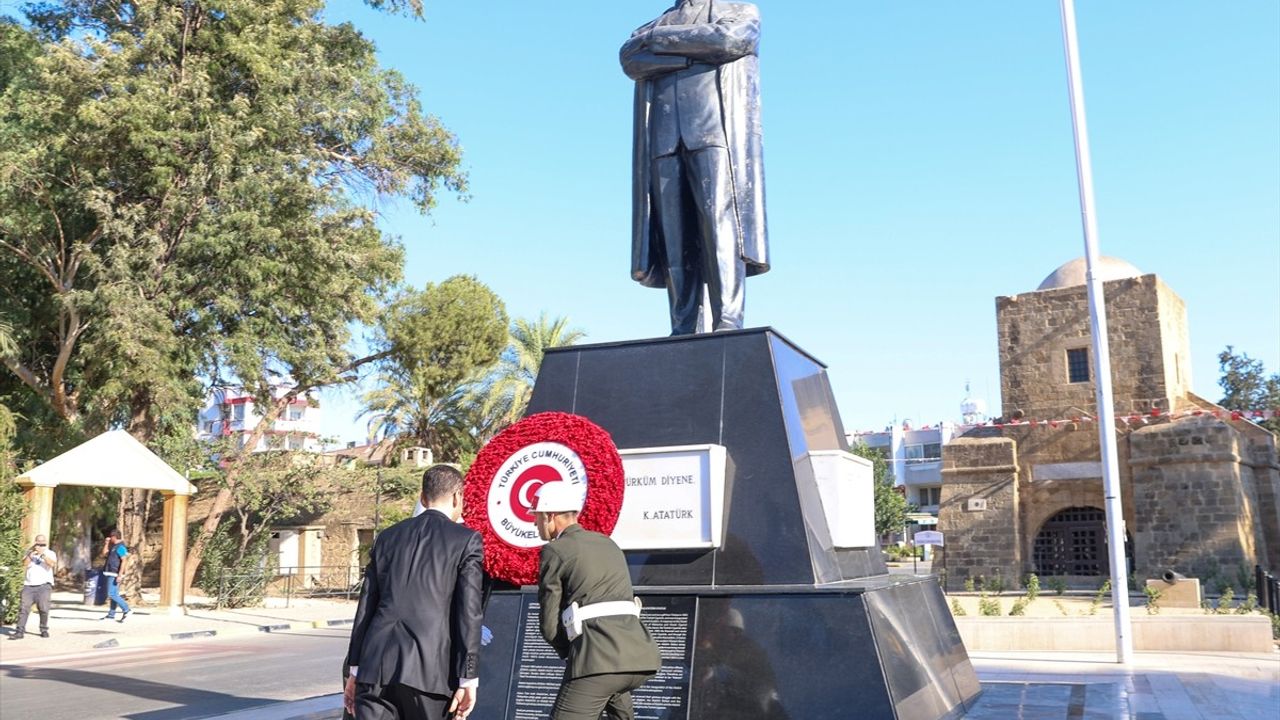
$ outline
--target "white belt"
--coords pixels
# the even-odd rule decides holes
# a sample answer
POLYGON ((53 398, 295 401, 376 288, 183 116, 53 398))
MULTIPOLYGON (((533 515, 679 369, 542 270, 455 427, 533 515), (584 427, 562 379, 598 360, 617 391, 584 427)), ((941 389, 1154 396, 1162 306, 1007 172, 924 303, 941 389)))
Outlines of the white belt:
POLYGON ((587 620, 609 616, 627 616, 640 617, 641 603, 640 598, 636 597, 631 601, 613 601, 596 603, 580 607, 576 601, 564 610, 561 617, 565 627, 567 636, 570 641, 583 634, 583 623, 587 620))

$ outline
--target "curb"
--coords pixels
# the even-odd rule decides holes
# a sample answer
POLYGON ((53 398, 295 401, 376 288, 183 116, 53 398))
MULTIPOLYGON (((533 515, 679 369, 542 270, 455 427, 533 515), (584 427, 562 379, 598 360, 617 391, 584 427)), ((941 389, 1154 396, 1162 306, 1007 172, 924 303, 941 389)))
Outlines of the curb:
POLYGON ((213 638, 225 638, 263 633, 274 633, 317 628, 321 629, 349 627, 355 623, 352 618, 342 618, 259 625, 243 625, 217 629, 205 629, 161 634, 129 636, 108 639, 91 645, 91 649, 112 649, 156 645, 161 643, 213 638))

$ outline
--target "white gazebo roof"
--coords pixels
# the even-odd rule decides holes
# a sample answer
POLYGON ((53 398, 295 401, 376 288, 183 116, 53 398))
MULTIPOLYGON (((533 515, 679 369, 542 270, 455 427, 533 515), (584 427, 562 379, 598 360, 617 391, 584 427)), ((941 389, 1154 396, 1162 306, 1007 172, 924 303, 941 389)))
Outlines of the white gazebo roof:
POLYGON ((63 485, 132 488, 159 490, 181 495, 193 495, 197 489, 179 473, 125 431, 116 430, 106 432, 20 475, 17 479, 20 484, 47 487, 55 487, 63 485))

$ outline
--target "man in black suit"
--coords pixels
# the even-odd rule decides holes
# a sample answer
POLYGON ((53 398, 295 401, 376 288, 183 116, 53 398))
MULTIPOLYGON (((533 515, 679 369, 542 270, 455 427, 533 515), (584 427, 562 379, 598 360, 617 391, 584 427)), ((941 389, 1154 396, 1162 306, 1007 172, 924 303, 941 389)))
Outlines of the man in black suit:
POLYGON ((345 689, 345 704, 358 720, 438 719, 453 713, 455 718, 466 718, 475 705, 478 688, 478 654, 481 643, 482 611, 482 542, 479 534, 457 523, 462 511, 463 477, 455 468, 438 464, 424 472, 421 501, 427 509, 422 515, 401 521, 381 533, 372 550, 353 627, 348 656, 351 674, 345 689))

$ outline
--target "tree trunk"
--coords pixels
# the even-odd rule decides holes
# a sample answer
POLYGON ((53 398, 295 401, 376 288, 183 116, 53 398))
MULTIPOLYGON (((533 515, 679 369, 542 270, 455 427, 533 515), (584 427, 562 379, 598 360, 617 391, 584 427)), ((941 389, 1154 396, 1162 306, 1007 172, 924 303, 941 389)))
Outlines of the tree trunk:
POLYGON ((118 527, 130 556, 119 579, 120 592, 127 597, 141 599, 142 552, 145 541, 145 519, 148 490, 133 488, 122 488, 119 506, 118 519, 118 527))
POLYGON ((244 445, 229 461, 224 486, 220 488, 199 533, 193 540, 185 561, 184 576, 184 588, 190 588, 194 581, 208 543, 217 529, 223 516, 231 507, 238 481, 244 462, 263 437, 267 429, 271 427, 298 392, 294 390, 276 401, 268 412, 258 423, 250 434, 244 445))
MULTIPOLYGON (((119 579, 121 594, 141 600, 143 568, 143 550, 145 545, 148 508, 152 495, 151 491, 134 488, 122 488, 118 512, 118 525, 123 541, 130 552, 131 557, 119 579)), ((152 399, 146 390, 137 390, 131 402, 132 410, 128 431, 134 438, 145 445, 154 436, 155 424, 152 414, 152 399)))
POLYGON ((216 530, 223 516, 231 506, 243 462, 260 441, 263 436, 295 398, 317 388, 350 381, 355 378, 344 376, 367 364, 390 357, 390 351, 384 351, 354 361, 336 372, 333 380, 297 386, 277 399, 255 427, 242 449, 230 458, 224 485, 217 494, 199 533, 192 541, 184 565, 184 591, 192 586, 209 540, 216 530))

